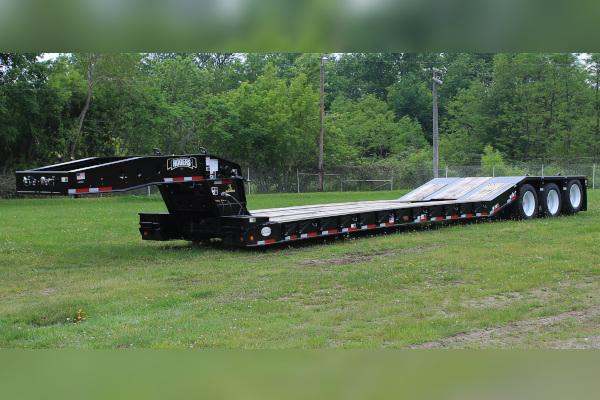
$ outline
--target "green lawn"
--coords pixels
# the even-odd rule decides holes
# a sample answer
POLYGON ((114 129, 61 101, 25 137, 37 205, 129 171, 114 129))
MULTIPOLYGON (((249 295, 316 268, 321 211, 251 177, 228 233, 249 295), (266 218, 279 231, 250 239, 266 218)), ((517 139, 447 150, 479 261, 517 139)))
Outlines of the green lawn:
MULTIPOLYGON (((137 213, 166 211, 160 197, 45 198, 0 201, 0 348, 398 348, 447 337, 456 333, 503 325, 515 321, 548 316, 599 304, 600 246, 600 191, 588 191, 589 210, 572 216, 526 221, 501 221, 444 225, 304 245, 256 250, 234 250, 179 241, 163 243, 140 240, 137 213)), ((317 203, 398 198, 399 192, 249 195, 249 209, 317 203)), ((536 347, 535 338, 528 338, 527 346, 536 347)))

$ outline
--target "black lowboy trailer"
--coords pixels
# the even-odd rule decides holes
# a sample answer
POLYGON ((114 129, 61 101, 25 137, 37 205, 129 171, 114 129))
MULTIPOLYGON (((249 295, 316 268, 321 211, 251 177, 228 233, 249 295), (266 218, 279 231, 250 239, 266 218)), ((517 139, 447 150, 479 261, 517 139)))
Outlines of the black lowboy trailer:
POLYGON ((587 176, 550 176, 436 178, 398 199, 303 206, 248 211, 243 179, 240 175, 240 165, 209 154, 177 155, 157 155, 150 156, 89 158, 25 171, 16 172, 17 192, 23 194, 76 195, 125 191, 157 184, 167 208, 168 213, 140 213, 140 232, 144 240, 179 240, 202 241, 220 237, 226 245, 242 247, 258 246, 333 235, 346 235, 355 232, 376 230, 438 221, 486 218, 501 214, 527 220, 539 216, 553 217, 562 214, 574 214, 587 208, 587 176))

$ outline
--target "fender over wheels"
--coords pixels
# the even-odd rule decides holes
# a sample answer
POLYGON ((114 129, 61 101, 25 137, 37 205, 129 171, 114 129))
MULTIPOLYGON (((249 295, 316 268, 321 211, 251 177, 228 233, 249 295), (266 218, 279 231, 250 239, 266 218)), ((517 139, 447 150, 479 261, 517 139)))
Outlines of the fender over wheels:
POLYGON ((538 210, 538 197, 536 191, 532 185, 526 184, 519 189, 517 201, 514 204, 513 214, 516 218, 525 220, 535 218, 538 210))
POLYGON ((540 196, 539 201, 541 209, 541 215, 545 217, 553 217, 558 216, 561 212, 561 208, 562 204, 561 195, 560 191, 557 185, 553 183, 549 183, 543 186, 543 190, 540 191, 540 196))
POLYGON ((562 193, 562 212, 566 214, 575 214, 580 211, 583 205, 583 191, 582 186, 579 180, 571 180, 567 182, 566 189, 562 193))

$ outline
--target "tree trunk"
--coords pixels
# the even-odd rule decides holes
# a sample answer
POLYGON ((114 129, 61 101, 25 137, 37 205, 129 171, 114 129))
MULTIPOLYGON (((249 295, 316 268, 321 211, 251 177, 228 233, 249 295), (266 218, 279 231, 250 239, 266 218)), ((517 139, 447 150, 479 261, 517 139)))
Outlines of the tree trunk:
POLYGON ((82 131, 84 119, 87 112, 91 103, 93 87, 94 87, 95 71, 96 66, 99 55, 98 53, 93 53, 95 54, 88 53, 88 69, 87 73, 88 87, 88 95, 84 106, 79 116, 78 121, 78 129, 72 145, 71 150, 69 156, 71 160, 73 159, 75 154, 80 136, 82 131))

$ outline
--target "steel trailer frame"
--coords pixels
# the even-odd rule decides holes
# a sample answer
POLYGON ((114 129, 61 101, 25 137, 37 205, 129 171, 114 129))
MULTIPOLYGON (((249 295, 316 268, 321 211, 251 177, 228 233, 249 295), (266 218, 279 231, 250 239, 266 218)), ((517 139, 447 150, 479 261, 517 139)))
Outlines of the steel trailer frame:
POLYGON ((395 228, 402 226, 436 222, 488 218, 501 214, 515 216, 521 219, 576 213, 587 209, 587 176, 547 176, 436 178, 398 199, 313 205, 248 211, 243 179, 240 165, 213 155, 202 154, 88 158, 15 173, 18 194, 75 195, 119 192, 157 184, 167 208, 168 213, 140 213, 140 232, 143 240, 179 240, 204 241, 220 237, 226 246, 251 247, 294 242, 300 240, 395 228))

